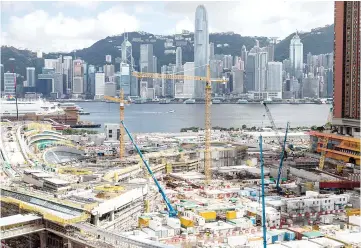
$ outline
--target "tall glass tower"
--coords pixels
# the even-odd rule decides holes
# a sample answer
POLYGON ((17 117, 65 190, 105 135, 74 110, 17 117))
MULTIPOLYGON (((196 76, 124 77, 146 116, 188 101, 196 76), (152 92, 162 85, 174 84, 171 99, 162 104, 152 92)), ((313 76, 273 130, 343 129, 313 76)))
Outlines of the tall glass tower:
POLYGON ((297 78, 298 78, 302 75, 303 71, 303 45, 299 36, 298 35, 297 31, 295 35, 292 39, 290 43, 290 59, 292 70, 292 74, 297 78))
MULTIPOLYGON (((209 42, 208 21, 208 17, 207 12, 204 5, 199 5, 196 10, 195 17, 195 21, 194 44, 194 56, 195 76, 206 76, 207 69, 206 65, 208 64, 209 55, 209 42)), ((195 98, 204 98, 205 90, 205 82, 199 81, 195 81, 195 98)))

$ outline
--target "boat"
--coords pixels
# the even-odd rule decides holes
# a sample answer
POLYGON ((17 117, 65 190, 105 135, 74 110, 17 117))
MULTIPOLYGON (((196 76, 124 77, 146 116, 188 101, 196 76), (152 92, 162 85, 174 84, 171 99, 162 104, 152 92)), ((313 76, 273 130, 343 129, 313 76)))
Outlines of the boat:
POLYGON ((217 99, 215 99, 211 101, 213 102, 211 103, 216 104, 221 104, 221 100, 217 99))
POLYGON ((159 104, 169 104, 170 103, 170 99, 160 99, 159 102, 159 104))
POLYGON ((85 121, 81 121, 73 125, 70 125, 71 128, 100 128, 101 126, 101 124, 96 124, 92 122, 85 121))
POLYGON ((195 99, 186 99, 188 100, 184 101, 185 104, 195 104, 195 99))
POLYGON ((247 104, 248 102, 248 101, 243 99, 239 99, 237 102, 237 104, 247 104))
POLYGON ((146 100, 144 99, 135 99, 134 102, 136 104, 141 104, 146 103, 146 100))
POLYGON ((90 112, 87 112, 83 110, 81 110, 77 113, 79 113, 79 115, 90 115, 90 112))
POLYGON ((17 99, 17 107, 15 98, 1 98, 0 103, 1 106, 0 111, 1 116, 17 116, 17 111, 19 115, 32 114, 42 115, 55 114, 63 114, 64 112, 62 108, 59 108, 57 103, 51 102, 46 101, 41 99, 17 99), (18 111, 17 110, 18 107, 18 111))
POLYGON ((174 113, 175 111, 174 110, 170 110, 170 111, 167 112, 169 113, 174 113))

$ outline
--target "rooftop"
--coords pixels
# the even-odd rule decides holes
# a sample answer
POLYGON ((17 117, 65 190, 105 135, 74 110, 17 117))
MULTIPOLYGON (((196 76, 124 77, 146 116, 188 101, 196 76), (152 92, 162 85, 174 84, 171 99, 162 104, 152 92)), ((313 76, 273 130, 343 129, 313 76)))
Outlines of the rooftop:
POLYGON ((25 215, 19 214, 15 215, 14 215, 6 217, 0 218, 0 227, 4 227, 5 226, 17 224, 23 223, 35 220, 41 219, 41 217, 35 215, 29 214, 25 215))

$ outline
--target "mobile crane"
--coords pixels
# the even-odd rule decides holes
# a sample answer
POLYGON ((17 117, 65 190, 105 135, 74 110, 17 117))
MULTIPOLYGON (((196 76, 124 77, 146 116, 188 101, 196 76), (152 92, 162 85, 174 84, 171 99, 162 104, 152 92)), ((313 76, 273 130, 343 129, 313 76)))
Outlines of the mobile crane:
POLYGON ((134 140, 128 129, 126 127, 123 120, 121 120, 121 123, 128 136, 130 140, 134 146, 140 157, 147 169, 149 173, 156 185, 161 195, 167 206, 169 217, 175 217, 177 216, 177 212, 173 207, 170 202, 163 189, 156 178, 150 167, 148 163, 144 158, 143 155, 138 147, 134 141, 134 140))
POLYGON ((289 122, 287 122, 287 126, 286 129, 283 143, 282 148, 281 156, 280 160, 280 164, 278 170, 278 174, 276 184, 276 189, 278 193, 279 194, 283 194, 282 188, 280 187, 280 183, 281 175, 283 164, 284 158, 286 151, 286 145, 287 137, 289 126, 289 122))

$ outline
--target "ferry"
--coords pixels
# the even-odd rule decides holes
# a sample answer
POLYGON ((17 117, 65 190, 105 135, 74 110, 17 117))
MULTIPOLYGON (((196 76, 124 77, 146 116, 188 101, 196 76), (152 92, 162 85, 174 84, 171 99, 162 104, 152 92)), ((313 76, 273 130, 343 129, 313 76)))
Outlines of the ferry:
POLYGON ((239 99, 237 102, 237 104, 247 104, 248 102, 248 101, 243 99, 239 99))
MULTIPOLYGON (((18 111, 19 115, 23 115, 33 113, 40 115, 56 114, 60 114, 64 113, 63 109, 59 107, 57 103, 52 103, 44 100, 40 99, 18 99, 17 103, 18 111)), ((15 98, 8 97, 6 98, 1 98, 0 103, 1 108, 0 109, 0 116, 16 116, 17 114, 16 102, 15 98)))
POLYGON ((211 103, 216 104, 221 104, 221 101, 219 99, 215 99, 211 101, 213 102, 211 103))
POLYGON ((186 99, 188 100, 184 101, 185 104, 195 104, 195 99, 186 99))
POLYGON ((167 112, 169 113, 174 113, 175 111, 174 110, 170 110, 170 111, 167 112))
POLYGON ((168 99, 160 99, 159 102, 159 104, 169 104, 170 102, 170 100, 168 99))

